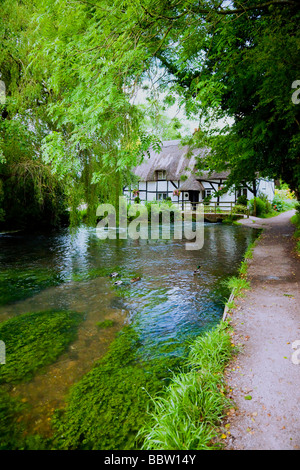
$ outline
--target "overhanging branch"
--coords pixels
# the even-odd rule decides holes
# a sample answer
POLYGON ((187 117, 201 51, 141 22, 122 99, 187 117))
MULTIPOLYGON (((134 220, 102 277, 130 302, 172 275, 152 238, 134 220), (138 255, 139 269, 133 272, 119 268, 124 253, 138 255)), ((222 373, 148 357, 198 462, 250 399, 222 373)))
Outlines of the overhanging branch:
POLYGON ((237 9, 224 9, 219 6, 215 8, 209 9, 198 7, 192 7, 188 10, 183 10, 185 11, 176 16, 170 16, 159 14, 158 15, 150 11, 142 5, 141 6, 147 15, 148 15, 152 18, 158 19, 162 19, 172 21, 176 21, 181 18, 186 14, 192 12, 201 15, 208 15, 212 13, 219 15, 233 15, 248 12, 246 11, 265 10, 272 6, 289 6, 300 7, 299 1, 293 0, 272 0, 260 4, 249 6, 243 6, 237 9))

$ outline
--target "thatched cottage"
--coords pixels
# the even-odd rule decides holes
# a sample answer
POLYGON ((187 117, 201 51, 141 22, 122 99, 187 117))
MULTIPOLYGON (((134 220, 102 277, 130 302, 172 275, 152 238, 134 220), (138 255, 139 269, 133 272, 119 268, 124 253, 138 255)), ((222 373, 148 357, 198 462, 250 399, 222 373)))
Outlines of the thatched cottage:
MULTIPOLYGON (((150 201, 157 200, 161 201, 170 198, 174 202, 178 202, 182 203, 189 202, 193 203, 201 202, 205 199, 209 198, 212 203, 216 202, 221 203, 236 203, 237 199, 241 194, 246 195, 249 201, 253 197, 252 184, 234 189, 220 196, 214 196, 215 192, 221 189, 228 176, 229 172, 216 173, 204 172, 200 175, 195 170, 197 158, 205 156, 206 149, 197 149, 192 152, 191 156, 187 156, 189 150, 187 146, 181 146, 179 140, 163 142, 162 150, 159 154, 150 149, 150 157, 145 156, 144 160, 139 166, 134 169, 134 174, 139 178, 139 183, 133 187, 124 187, 124 194, 131 202, 138 195, 141 201, 150 201)), ((274 181, 258 178, 256 181, 256 194, 262 193, 266 195, 268 200, 272 201, 274 196, 274 181)))

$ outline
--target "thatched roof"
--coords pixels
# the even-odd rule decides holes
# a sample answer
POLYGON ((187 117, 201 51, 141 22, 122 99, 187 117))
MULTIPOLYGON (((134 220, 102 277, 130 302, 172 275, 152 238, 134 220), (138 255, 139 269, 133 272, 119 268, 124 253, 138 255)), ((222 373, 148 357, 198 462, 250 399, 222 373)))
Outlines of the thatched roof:
POLYGON ((181 192, 182 191, 191 191, 193 190, 198 191, 202 191, 205 189, 202 183, 196 179, 195 178, 192 174, 186 181, 181 184, 179 188, 181 192))
POLYGON ((209 149, 196 149, 192 151, 190 156, 188 156, 189 150, 190 150, 188 146, 182 146, 179 139, 172 141, 166 141, 164 142, 160 153, 156 153, 153 149, 150 149, 150 157, 146 154, 142 163, 134 169, 134 173, 139 177, 141 181, 152 181, 156 180, 156 172, 162 170, 166 171, 166 180, 170 180, 174 181, 179 180, 183 175, 189 177, 184 183, 185 187, 187 183, 191 187, 185 190, 192 190, 194 186, 198 191, 200 183, 196 180, 203 179, 210 180, 216 178, 225 178, 228 176, 228 172, 208 174, 210 172, 202 172, 201 176, 195 175, 195 166, 198 158, 203 158, 208 153, 209 149))
POLYGON ((143 162, 135 169, 134 173, 143 181, 152 181, 156 179, 156 172, 160 170, 166 170, 166 180, 179 180, 182 175, 186 175, 189 176, 194 168, 196 163, 196 155, 203 155, 207 152, 202 149, 193 151, 191 157, 187 157, 189 146, 180 146, 180 140, 176 140, 174 141, 170 141, 164 142, 160 153, 156 153, 154 150, 150 149, 150 158, 146 155, 143 162))

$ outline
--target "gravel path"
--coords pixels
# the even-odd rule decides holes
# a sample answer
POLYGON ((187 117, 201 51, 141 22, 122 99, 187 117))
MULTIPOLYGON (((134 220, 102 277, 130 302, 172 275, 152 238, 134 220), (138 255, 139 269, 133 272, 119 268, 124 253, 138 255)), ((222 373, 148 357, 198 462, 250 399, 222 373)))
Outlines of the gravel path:
POLYGON ((234 330, 233 343, 242 345, 242 350, 226 369, 226 379, 230 395, 238 408, 231 409, 224 423, 224 441, 227 450, 293 450, 300 449, 300 362, 300 340, 296 350, 291 345, 300 338, 300 257, 295 253, 293 237, 294 227, 290 222, 290 218, 296 212, 290 211, 270 219, 258 219, 253 217, 240 221, 243 225, 265 229, 253 253, 253 259, 249 261, 248 278, 251 284, 251 289, 245 292, 245 297, 236 299, 236 307, 228 317, 234 330))

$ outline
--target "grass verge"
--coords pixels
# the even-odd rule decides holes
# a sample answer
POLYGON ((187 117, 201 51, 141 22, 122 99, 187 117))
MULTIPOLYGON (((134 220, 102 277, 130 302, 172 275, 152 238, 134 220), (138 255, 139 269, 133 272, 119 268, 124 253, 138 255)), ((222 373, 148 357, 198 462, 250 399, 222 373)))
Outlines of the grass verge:
POLYGON ((230 330, 226 322, 222 322, 212 330, 198 337, 190 346, 190 350, 186 365, 187 371, 175 375, 163 394, 152 399, 153 410, 150 414, 150 419, 140 431, 138 437, 143 440, 142 450, 204 450, 221 448, 221 444, 218 435, 218 427, 230 402, 225 393, 225 387, 223 375, 223 371, 226 364, 230 359, 234 351, 231 341, 230 330))
POLYGON ((294 237, 296 240, 296 249, 299 255, 300 253, 300 206, 296 214, 291 218, 291 222, 296 226, 296 231, 295 229, 294 237))

